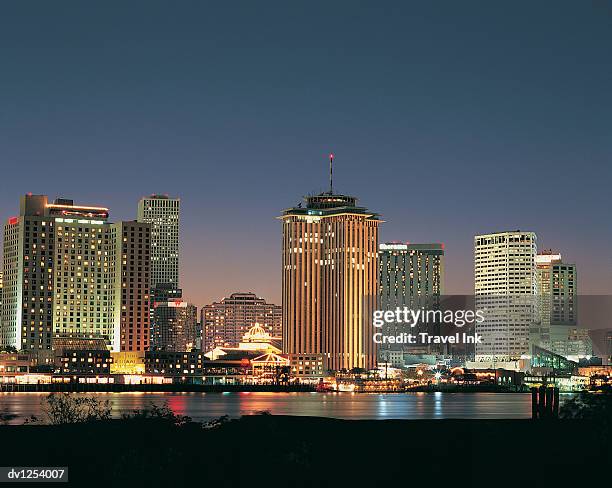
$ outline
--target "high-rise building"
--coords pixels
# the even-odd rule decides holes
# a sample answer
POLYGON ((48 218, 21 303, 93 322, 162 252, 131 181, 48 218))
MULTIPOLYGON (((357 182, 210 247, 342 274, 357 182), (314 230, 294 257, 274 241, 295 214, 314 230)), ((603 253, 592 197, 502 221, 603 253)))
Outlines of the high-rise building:
MULTIPOLYGON (((430 244, 415 244, 388 243, 379 245, 379 284, 380 306, 381 310, 391 310, 407 308, 415 310, 420 308, 431 309, 438 309, 443 291, 444 269, 444 247, 442 243, 430 244)), ((431 352, 431 346, 420 346, 416 347, 398 344, 386 344, 385 347, 379 347, 381 353, 383 349, 396 350, 407 350, 426 353, 431 352)), ((396 335, 406 331, 404 326, 390 324, 382 331, 386 335, 396 335)))
POLYGON ((163 195, 153 195, 143 198, 139 201, 137 218, 138 222, 151 223, 151 289, 156 288, 160 284, 172 284, 177 290, 179 286, 179 257, 180 251, 179 244, 180 200, 163 195))
POLYGON ((202 308, 201 314, 202 332, 202 347, 205 352, 218 347, 233 347, 240 343, 245 333, 257 324, 273 337, 278 338, 282 336, 282 307, 271 303, 253 293, 246 293, 238 292, 202 308))
POLYGON ((333 370, 360 368, 372 369, 376 364, 376 345, 373 340, 373 311, 377 308, 378 285, 378 228, 381 221, 375 213, 357 205, 355 197, 334 193, 330 183, 330 191, 305 198, 306 204, 284 210, 281 217, 283 224, 282 260, 283 340, 284 352, 290 354, 324 354, 329 368, 333 370))
POLYGON ((116 273, 116 281, 115 290, 119 305, 116 309, 115 321, 120 323, 120 351, 135 352, 143 352, 149 350, 150 342, 150 268, 151 224, 133 221, 116 223, 116 248, 117 261, 120 267, 116 273))
POLYGON ((475 298, 477 309, 482 311, 485 320, 476 323, 475 332, 482 337, 482 343, 476 343, 476 360, 493 361, 504 361, 516 359, 529 353, 530 330, 536 319, 537 309, 538 283, 536 263, 537 246, 535 233, 531 232, 512 231, 480 235, 475 236, 474 242, 475 256, 475 298))
POLYGON ((409 244, 387 243, 379 245, 379 273, 380 307, 385 310, 400 307, 418 308, 429 306, 433 303, 439 303, 440 297, 443 293, 444 265, 444 249, 443 244, 409 244))
MULTIPOLYGON (((539 319, 531 328, 531 343, 563 356, 569 346, 563 343, 568 341, 570 335, 577 336, 581 334, 578 330, 572 334, 572 330, 576 329, 577 319, 577 276, 575 264, 564 263, 560 254, 547 249, 536 256, 536 263, 538 278, 538 289, 539 319)), ((576 349, 570 346, 570 350, 576 349)))
POLYGON ((196 343, 198 336, 197 307, 179 298, 155 303, 154 310, 153 345, 155 350, 182 352, 190 351, 196 348, 196 343))
MULTIPOLYGON (((3 261, 4 280, 2 314, 1 342, 18 348, 39 351, 52 349, 52 337, 103 337, 112 349, 118 352, 121 348, 119 310, 122 306, 121 271, 132 267, 131 257, 119 252, 117 224, 108 223, 108 208, 77 205, 71 200, 59 199, 50 204, 46 195, 25 195, 21 200, 19 216, 9 218, 5 226, 3 261)), ((137 301, 146 301, 146 287, 129 289, 129 294, 137 301)))

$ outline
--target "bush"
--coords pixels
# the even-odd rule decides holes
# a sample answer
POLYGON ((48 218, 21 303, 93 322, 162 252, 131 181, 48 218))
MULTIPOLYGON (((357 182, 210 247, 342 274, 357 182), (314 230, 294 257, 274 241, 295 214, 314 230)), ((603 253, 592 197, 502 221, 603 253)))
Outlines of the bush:
POLYGON ((602 427, 610 427, 610 423, 612 419, 612 390, 608 389, 601 392, 591 392, 583 391, 563 404, 560 409, 560 417, 566 419, 587 419, 596 420, 601 422, 602 427))
POLYGON ((151 403, 149 407, 142 409, 133 410, 131 414, 122 414, 122 420, 154 420, 163 422, 173 426, 180 427, 193 423, 191 417, 178 415, 168 406, 167 401, 161 406, 151 403))
POLYGON ((46 397, 43 410, 49 422, 54 425, 80 423, 107 420, 111 419, 111 404, 109 400, 102 401, 93 397, 79 396, 68 393, 52 393, 46 397))

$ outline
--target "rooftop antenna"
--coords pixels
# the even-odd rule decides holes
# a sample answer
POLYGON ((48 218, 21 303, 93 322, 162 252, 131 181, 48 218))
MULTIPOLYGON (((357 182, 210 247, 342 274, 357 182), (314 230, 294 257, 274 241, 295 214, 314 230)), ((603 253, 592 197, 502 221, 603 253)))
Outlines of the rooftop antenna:
POLYGON ((332 152, 329 156, 330 166, 329 164, 330 182, 330 187, 329 194, 332 195, 333 193, 333 162, 334 156, 332 152))

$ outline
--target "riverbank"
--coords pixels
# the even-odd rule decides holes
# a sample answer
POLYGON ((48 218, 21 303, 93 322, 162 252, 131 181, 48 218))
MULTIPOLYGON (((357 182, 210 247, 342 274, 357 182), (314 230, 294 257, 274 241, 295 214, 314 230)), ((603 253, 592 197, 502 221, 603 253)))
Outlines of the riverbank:
POLYGON ((351 421, 321 418, 257 415, 226 422, 216 428, 202 429, 197 423, 179 427, 156 420, 109 421, 86 424, 55 426, 0 426, 0 453, 4 466, 69 466, 72 486, 192 486, 208 485, 218 487, 256 486, 264 483, 296 487, 319 486, 400 486, 420 481, 451 486, 508 485, 564 483, 587 479, 595 482, 598 473, 606 473, 612 459, 608 433, 596 422, 580 420, 535 421, 525 420, 351 421))

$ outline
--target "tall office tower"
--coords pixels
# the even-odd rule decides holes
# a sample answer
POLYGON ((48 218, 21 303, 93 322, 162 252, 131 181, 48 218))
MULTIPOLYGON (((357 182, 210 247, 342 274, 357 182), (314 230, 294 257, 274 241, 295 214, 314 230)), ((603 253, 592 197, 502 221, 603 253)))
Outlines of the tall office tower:
MULTIPOLYGON (((440 304, 440 298, 443 293, 444 265, 444 249, 443 244, 409 244, 387 243, 379 245, 379 284, 380 306, 381 310, 393 310, 406 307, 414 310, 423 308, 427 310, 438 309, 440 304)), ((432 352, 432 346, 420 346, 416 347, 398 344, 387 344, 386 347, 380 346, 379 353, 385 349, 394 350, 409 350, 416 353, 425 353, 432 352)), ((405 332, 409 332, 404 325, 399 326, 392 324, 384 328, 383 333, 387 335, 395 335, 405 332)))
POLYGON ((373 340, 373 311, 377 308, 378 285, 378 228, 381 221, 376 214, 356 205, 356 197, 334 193, 330 182, 330 191, 305 198, 306 205, 284 210, 281 217, 283 224, 282 260, 283 340, 284 352, 290 354, 322 354, 331 370, 362 368, 370 369, 376 366, 376 345, 373 340))
POLYGON ((156 303, 154 309, 154 332, 153 343, 156 350, 183 352, 190 351, 195 348, 198 335, 197 307, 179 298, 171 300, 156 303))
POLYGON ((206 352, 218 347, 235 347, 242 341, 245 333, 257 324, 273 337, 280 338, 282 334, 282 307, 274 304, 268 303, 262 298, 257 296, 253 293, 240 293, 234 293, 218 302, 213 303, 202 308, 201 314, 202 334, 202 348, 206 352))
POLYGON ((475 236, 474 242, 475 256, 475 299, 477 309, 483 311, 485 320, 476 324, 475 331, 482 336, 482 343, 476 345, 476 360, 497 361, 504 361, 516 359, 529 352, 529 336, 532 325, 536 321, 538 288, 536 261, 537 250, 535 233, 529 232, 514 231, 480 235, 475 236))
POLYGON ((115 320, 120 324, 120 334, 119 351, 142 352, 149 350, 150 342, 150 272, 151 224, 129 221, 115 224, 116 228, 116 254, 120 267, 116 274, 116 280, 115 287, 117 303, 115 320))
MULTIPOLYGON (((4 251, 4 273, 2 342, 20 349, 49 350, 52 346, 52 337, 103 337, 114 350, 120 351, 120 324, 116 317, 121 304, 117 290, 118 273, 122 262, 122 255, 117 251, 117 226, 108 222, 108 208, 77 205, 71 200, 59 199, 50 204, 46 195, 27 195, 21 198, 20 215, 9 219, 5 226, 4 251)), ((134 297, 140 293, 136 289, 134 297)))
POLYGON ((138 222, 151 223, 151 289, 156 288, 160 284, 172 284, 176 290, 179 286, 179 234, 180 212, 180 199, 161 195, 154 195, 140 199, 138 206, 138 222))

